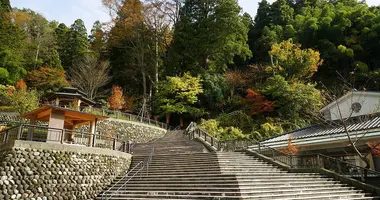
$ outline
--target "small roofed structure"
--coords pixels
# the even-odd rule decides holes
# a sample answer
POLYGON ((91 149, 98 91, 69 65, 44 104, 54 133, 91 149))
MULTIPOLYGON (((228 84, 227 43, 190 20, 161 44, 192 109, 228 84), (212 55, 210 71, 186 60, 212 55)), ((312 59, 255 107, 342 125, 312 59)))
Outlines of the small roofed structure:
POLYGON ((88 98, 86 94, 82 91, 77 88, 71 87, 65 87, 60 90, 49 97, 48 98, 47 100, 53 104, 57 106, 69 106, 71 105, 79 108, 82 106, 93 106, 97 103, 96 102, 88 98), (75 103, 77 105, 72 105, 75 103))
MULTIPOLYGON (((50 106, 43 106, 39 108, 21 116, 21 117, 25 118, 30 119, 31 123, 35 125, 37 121, 41 121, 48 122, 48 131, 46 141, 50 141, 73 140, 74 135, 73 134, 76 127, 80 125, 90 125, 89 134, 89 144, 91 145, 92 140, 91 136, 95 134, 96 130, 96 122, 99 120, 103 120, 107 118, 107 117, 92 114, 64 108, 60 107, 50 106), (64 135, 62 138, 62 132, 56 130, 68 131, 64 135)), ((34 131, 29 131, 28 135, 32 133, 34 131)))

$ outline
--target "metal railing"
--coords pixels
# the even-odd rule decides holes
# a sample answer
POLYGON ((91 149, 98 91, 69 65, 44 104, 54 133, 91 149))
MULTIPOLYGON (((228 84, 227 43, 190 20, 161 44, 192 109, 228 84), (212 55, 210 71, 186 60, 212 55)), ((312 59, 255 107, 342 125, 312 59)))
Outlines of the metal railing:
POLYGON ((52 128, 45 126, 41 126, 26 124, 21 124, 16 126, 0 131, 0 144, 5 144, 15 140, 21 140, 41 142, 55 142, 63 144, 72 144, 81 145, 89 147, 95 147, 114 150, 130 153, 132 144, 123 140, 119 138, 117 134, 116 137, 111 137, 103 134, 97 133, 93 134, 64 129, 52 128))
POLYGON ((339 159, 324 155, 320 154, 317 155, 312 157, 302 157, 299 159, 304 160, 305 160, 311 164, 315 164, 320 168, 326 169, 337 173, 346 177, 355 179, 362 182, 373 185, 380 188, 380 172, 369 169, 359 166, 350 163, 339 159))
POLYGON ((115 193, 117 194, 120 193, 120 189, 124 187, 130 180, 143 170, 144 166, 144 165, 143 161, 140 161, 135 167, 130 170, 120 179, 107 190, 101 194, 101 199, 104 200, 102 199, 106 200, 112 198, 112 197, 115 193), (121 181, 124 181, 124 183, 116 189, 116 192, 115 191, 112 191, 112 193, 109 192, 119 185, 121 181), (133 173, 131 176, 129 175, 132 173, 133 173))
POLYGON ((220 140, 214 137, 204 130, 198 127, 196 123, 195 122, 191 122, 187 128, 185 129, 184 134, 188 136, 191 140, 196 138, 200 139, 208 144, 217 151, 234 151, 243 150, 247 149, 250 145, 254 144, 257 142, 248 138, 232 140, 220 140))
POLYGON ((89 107, 85 107, 80 111, 99 115, 104 116, 131 121, 133 121, 147 124, 155 126, 166 129, 168 129, 168 125, 165 123, 160 122, 149 118, 140 117, 140 116, 127 113, 119 111, 110 110, 106 109, 96 108, 89 107))
POLYGON ((154 145, 153 145, 150 153, 146 163, 146 175, 150 174, 149 173, 149 168, 152 158, 152 157, 154 153, 155 149, 154 145))
POLYGON ((335 172, 342 176, 349 178, 355 179, 361 182, 369 184, 374 186, 380 188, 380 172, 376 171, 352 164, 343 160, 321 154, 307 155, 293 155, 287 154, 278 150, 262 144, 258 142, 257 147, 254 151, 271 159, 286 165, 291 168, 302 169, 324 169, 335 172))
MULTIPOLYGON (((137 115, 132 114, 119 111, 111 110, 107 109, 90 107, 86 106, 86 107, 81 106, 78 111, 89 113, 102 116, 125 120, 138 122, 147 124, 165 129, 168 129, 168 125, 165 123, 160 122, 149 118, 141 117, 137 115)), ((72 109, 70 107, 66 106, 51 104, 42 104, 42 106, 46 106, 59 107, 68 109, 72 109)))

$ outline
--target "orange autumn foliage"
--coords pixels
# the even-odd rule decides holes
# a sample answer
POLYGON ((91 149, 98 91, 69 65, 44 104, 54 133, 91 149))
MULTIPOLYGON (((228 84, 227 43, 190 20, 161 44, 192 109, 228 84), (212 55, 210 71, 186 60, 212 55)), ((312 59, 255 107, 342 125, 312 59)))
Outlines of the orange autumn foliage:
POLYGON ((109 104, 111 109, 119 110, 123 108, 125 104, 125 100, 123 94, 122 88, 119 86, 113 86, 112 89, 112 94, 108 99, 109 104))
POLYGON ((134 108, 134 101, 137 99, 134 97, 127 97, 126 95, 125 99, 125 103, 124 107, 125 111, 129 112, 133 110, 134 110, 135 106, 134 108))
POLYGON ((367 146, 368 145, 372 150, 371 151, 373 156, 378 157, 380 157, 380 141, 376 141, 372 142, 368 142, 367 146))
POLYGON ((279 150, 280 152, 291 155, 298 155, 296 154, 300 151, 300 147, 296 147, 298 146, 292 144, 292 139, 290 138, 289 137, 287 147, 284 147, 279 150))
POLYGON ((247 89, 247 94, 245 98, 243 100, 242 98, 242 103, 248 105, 252 115, 254 115, 262 113, 269 113, 274 111, 274 110, 273 106, 275 102, 266 100, 266 98, 262 95, 261 94, 250 89, 247 89))
POLYGON ((24 80, 23 79, 19 80, 19 81, 15 83, 15 88, 17 89, 21 89, 26 90, 27 88, 27 86, 24 80))

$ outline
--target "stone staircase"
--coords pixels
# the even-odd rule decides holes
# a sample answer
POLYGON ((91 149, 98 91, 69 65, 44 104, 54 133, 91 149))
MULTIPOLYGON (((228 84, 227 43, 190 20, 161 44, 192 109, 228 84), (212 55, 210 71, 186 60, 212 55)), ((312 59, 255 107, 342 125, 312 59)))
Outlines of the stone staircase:
MULTIPOLYGON (((223 153, 208 152, 203 146, 196 142, 189 140, 179 132, 169 132, 165 137, 152 143, 140 144, 135 147, 131 166, 132 168, 141 161, 146 162, 149 158, 150 152, 154 144, 155 151, 148 168, 133 178, 129 182, 121 181, 113 187, 106 199, 122 200, 133 199, 244 199, 279 199, 283 200, 294 199, 374 199, 359 191, 318 174, 308 173, 289 173, 244 153, 233 152, 223 153)), ((118 177, 114 183, 121 179, 126 177, 118 177)), ((100 195, 97 199, 101 199, 100 195)))

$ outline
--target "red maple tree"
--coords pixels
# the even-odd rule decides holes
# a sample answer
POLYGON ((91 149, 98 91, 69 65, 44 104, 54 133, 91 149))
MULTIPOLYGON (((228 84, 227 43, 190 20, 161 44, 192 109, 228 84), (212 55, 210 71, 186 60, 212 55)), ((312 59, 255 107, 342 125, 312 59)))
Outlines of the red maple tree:
POLYGON ((376 157, 380 157, 380 141, 375 141, 371 142, 368 142, 368 145, 371 149, 372 155, 376 157))
POLYGON ((276 102, 267 100, 264 96, 259 93, 254 91, 251 89, 247 89, 247 93, 246 97, 241 102, 247 105, 248 105, 252 115, 254 115, 262 113, 269 113, 274 111, 273 105, 276 102))

